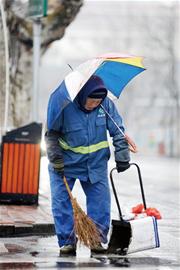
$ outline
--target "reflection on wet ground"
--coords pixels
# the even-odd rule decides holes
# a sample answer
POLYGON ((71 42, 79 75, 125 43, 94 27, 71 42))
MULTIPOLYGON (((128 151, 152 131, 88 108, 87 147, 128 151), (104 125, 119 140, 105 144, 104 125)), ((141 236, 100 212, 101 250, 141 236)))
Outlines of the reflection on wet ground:
MULTIPOLYGON (((66 268, 64 269, 80 268, 85 269, 92 268, 96 269, 100 268, 104 268, 109 269, 119 267, 130 267, 134 269, 139 268, 144 269, 149 267, 153 267, 157 266, 158 267, 153 269, 160 269, 159 267, 165 267, 162 269, 179 269, 180 266, 177 262, 168 260, 150 257, 144 257, 122 258, 110 258, 102 257, 104 258, 95 259, 91 258, 87 258, 83 260, 76 258, 58 258, 56 262, 54 261, 46 262, 42 260, 43 261, 35 262, 17 262, 7 263, 9 262, 0 263, 0 269, 45 269, 61 269, 66 268)), ((36 254, 32 254, 32 256, 34 256, 38 255, 38 253, 36 254)))
POLYGON ((166 259, 161 259, 154 257, 134 257, 132 258, 119 258, 121 259, 115 258, 107 258, 99 259, 102 263, 111 264, 117 266, 133 266, 138 265, 138 267, 151 266, 169 266, 171 265, 176 266, 180 266, 180 264, 175 261, 173 261, 166 259))
POLYGON ((171 255, 171 257, 168 251, 166 257, 163 250, 163 257, 160 252, 158 256, 158 250, 154 250, 154 257, 152 253, 145 253, 133 254, 135 255, 130 254, 125 257, 118 258, 116 257, 101 255, 94 257, 90 257, 89 249, 85 249, 85 247, 79 247, 77 257, 58 257, 59 248, 55 237, 45 237, 41 238, 34 236, 35 237, 13 238, 1 238, 3 244, 0 248, 0 269, 44 269, 42 270, 51 269, 69 269, 80 268, 84 270, 91 269, 89 268, 99 269, 106 268, 104 269, 121 268, 131 268, 131 270, 141 269, 162 270, 172 270, 179 269, 180 265, 176 257, 171 255), (4 251, 2 248, 4 245, 4 251))
MULTIPOLYGON (((133 254, 129 254, 126 258, 119 258, 121 259, 102 257, 90 258, 90 252, 84 247, 78 249, 78 256, 75 258, 58 258, 59 249, 56 237, 46 235, 46 237, 33 236, 23 237, 0 238, 0 269, 19 270, 40 269, 44 270, 49 269, 53 270, 58 269, 81 269, 85 270, 92 269, 96 270, 104 268, 107 270, 128 268, 131 270, 142 270, 146 269, 153 270, 175 270, 180 269, 180 260, 179 256, 180 252, 180 244, 179 209, 176 202, 178 187, 176 181, 173 182, 173 190, 171 190, 172 186, 172 179, 177 179, 175 171, 177 166, 171 160, 167 159, 164 166, 164 160, 160 163, 155 160, 148 160, 144 163, 145 167, 144 174, 148 176, 145 179, 147 190, 152 194, 154 207, 160 208, 164 218, 158 222, 161 246, 159 249, 149 250, 133 254), (157 180, 158 178, 158 185, 154 189, 154 182, 152 185, 152 171, 157 180)), ((119 184, 119 190, 121 189, 122 195, 127 193, 126 192, 129 187, 129 180, 131 180, 131 175, 123 182, 128 184, 128 188, 119 184)), ((135 185, 131 186, 133 195, 136 193, 135 185)), ((124 204, 127 198, 124 196, 124 204)))
POLYGON ((22 263, 0 263, 0 269, 5 270, 19 270, 19 269, 23 270, 28 269, 28 270, 30 269, 34 270, 32 269, 36 269, 36 267, 34 263, 29 262, 26 262, 22 263))
POLYGON ((8 243, 4 245, 6 249, 7 249, 9 253, 22 253, 26 251, 26 247, 25 249, 23 246, 15 244, 8 243))

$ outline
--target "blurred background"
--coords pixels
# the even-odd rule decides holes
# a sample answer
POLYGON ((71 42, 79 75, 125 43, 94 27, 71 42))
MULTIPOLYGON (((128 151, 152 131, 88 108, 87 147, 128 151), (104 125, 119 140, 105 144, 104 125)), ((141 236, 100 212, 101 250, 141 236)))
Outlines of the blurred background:
MULTIPOLYGON (((147 70, 131 81, 123 91, 119 100, 115 102, 119 111, 122 115, 127 132, 135 141, 139 149, 139 153, 143 155, 158 155, 172 157, 180 157, 180 82, 179 78, 180 64, 180 53, 179 49, 180 31, 180 1, 167 0, 121 1, 87 1, 68 1, 48 0, 47 17, 41 18, 41 54, 39 68, 39 81, 37 105, 37 121, 42 123, 45 128, 47 105, 49 96, 56 88, 70 71, 69 64, 74 68, 84 61, 103 53, 113 52, 144 56, 144 64, 147 70)), ((4 1, 4 7, 7 18, 7 29, 9 36, 10 77, 8 115, 7 125, 8 129, 30 123, 32 119, 31 113, 32 109, 32 23, 33 19, 27 16, 28 0, 4 1)), ((4 33, 1 15, 0 22, 0 71, 1 111, 0 115, 1 135, 4 131, 5 98, 6 70, 4 33)))

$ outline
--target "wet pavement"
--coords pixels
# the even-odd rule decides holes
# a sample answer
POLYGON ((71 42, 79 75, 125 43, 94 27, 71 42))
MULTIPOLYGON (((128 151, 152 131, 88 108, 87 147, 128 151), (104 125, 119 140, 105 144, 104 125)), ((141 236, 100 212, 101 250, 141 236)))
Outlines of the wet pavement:
MULTIPOLYGON (((158 220, 159 233, 161 246, 160 248, 140 252, 127 255, 125 258, 108 258, 104 256, 97 258, 91 258, 89 249, 83 246, 78 246, 76 257, 66 258, 61 258, 58 256, 59 250, 55 236, 49 236, 43 237, 37 236, 0 238, 0 269, 71 269, 75 268, 88 269, 92 268, 95 269, 129 268, 133 270, 139 269, 166 270, 171 270, 180 269, 180 239, 179 206, 180 202, 179 193, 179 161, 174 159, 158 158, 155 159, 143 158, 143 162, 140 157, 137 161, 141 166, 147 206, 150 207, 156 207, 162 214, 162 220, 158 220)), ((128 212, 130 208, 140 202, 139 189, 135 171, 132 168, 129 172, 114 176, 118 194, 124 212, 128 212)), ((83 195, 79 196, 80 188, 78 182, 73 193, 83 207, 85 206, 85 198, 83 195)), ((47 176, 45 180, 46 173, 44 170, 42 176, 44 185, 43 192, 47 192, 49 190, 47 176)), ((112 218, 117 218, 117 210, 112 196, 112 218)), ((111 169, 114 163, 110 163, 111 169)))
POLYGON ((44 238, 35 237, 13 238, 14 239, 4 238, 0 240, 4 243, 5 250, 0 255, 0 269, 50 269, 67 268, 65 269, 78 268, 86 269, 93 268, 98 269, 103 267, 107 269, 118 267, 130 267, 135 270, 140 268, 143 269, 147 268, 154 269, 179 269, 180 265, 176 257, 172 256, 174 254, 169 254, 168 257, 164 256, 163 251, 154 250, 143 252, 136 253, 120 258, 109 258, 109 259, 105 256, 101 256, 97 259, 93 258, 90 258, 90 253, 88 249, 82 246, 79 246, 77 252, 77 257, 72 257, 60 258, 58 255, 58 248, 55 236, 44 238))

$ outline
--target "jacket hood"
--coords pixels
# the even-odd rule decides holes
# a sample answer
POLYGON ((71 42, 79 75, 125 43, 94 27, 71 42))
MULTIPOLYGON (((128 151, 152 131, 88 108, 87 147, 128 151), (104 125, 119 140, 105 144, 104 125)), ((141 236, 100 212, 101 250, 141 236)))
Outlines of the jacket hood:
POLYGON ((76 98, 77 103, 78 102, 80 109, 86 112, 87 113, 92 112, 87 110, 86 110, 84 106, 85 106, 86 100, 89 97, 94 97, 97 96, 97 98, 102 98, 102 102, 104 100, 107 95, 107 90, 104 84, 102 79, 99 77, 95 75, 94 75, 90 77, 90 78, 82 88, 80 92, 78 94, 76 98), (98 91, 100 94, 101 95, 97 95, 98 91), (93 94, 93 92, 95 92, 95 96, 93 94))

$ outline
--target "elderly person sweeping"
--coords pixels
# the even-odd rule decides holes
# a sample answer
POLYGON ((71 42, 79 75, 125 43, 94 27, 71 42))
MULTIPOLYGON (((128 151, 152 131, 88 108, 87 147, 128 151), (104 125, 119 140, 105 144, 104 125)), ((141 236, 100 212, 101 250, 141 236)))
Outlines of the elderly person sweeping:
MULTIPOLYGON (((73 102, 70 102, 63 110, 58 119, 58 126, 48 129, 45 136, 47 147, 47 153, 49 161, 49 170, 51 191, 52 203, 52 211, 54 219, 56 232, 61 256, 68 255, 76 255, 76 245, 77 239, 74 230, 74 225, 72 205, 65 186, 62 179, 65 175, 71 191, 76 180, 79 179, 83 190, 86 196, 87 214, 94 222, 98 227, 101 234, 101 239, 98 245, 91 251, 95 253, 102 253, 106 250, 102 247, 102 243, 106 243, 110 224, 110 193, 108 181, 107 164, 110 157, 110 152, 107 137, 107 129, 112 138, 115 151, 115 159, 118 172, 121 172, 129 168, 130 155, 129 154, 128 144, 125 138, 107 115, 100 105, 102 104, 105 109, 111 116, 123 131, 122 120, 116 109, 114 104, 107 96, 107 91, 102 80, 97 76, 92 76, 83 87, 73 102)), ((47 123, 49 119, 53 119, 53 107, 52 109, 53 100, 56 99, 56 90, 50 97, 48 108, 47 123)))

